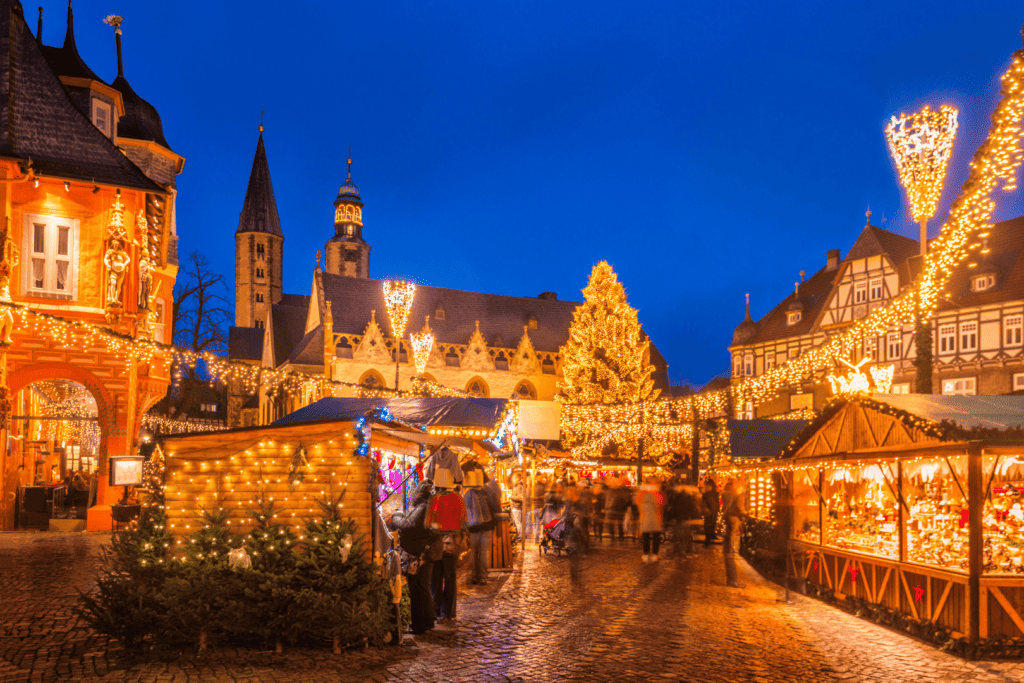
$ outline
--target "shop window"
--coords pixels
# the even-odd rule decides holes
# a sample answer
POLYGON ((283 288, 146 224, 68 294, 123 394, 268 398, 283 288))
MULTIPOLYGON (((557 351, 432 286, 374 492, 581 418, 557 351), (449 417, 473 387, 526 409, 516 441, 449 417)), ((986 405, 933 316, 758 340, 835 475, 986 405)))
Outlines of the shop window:
POLYGON ((863 281, 855 283, 854 294, 854 303, 863 303, 867 301, 868 295, 868 284, 866 281, 863 281))
POLYGON ((889 333, 887 337, 887 359, 891 361, 896 361, 902 359, 902 334, 897 332, 898 333, 889 333))
POLYGON ((746 498, 747 512, 752 518, 770 522, 774 521, 775 487, 770 472, 760 471, 749 480, 746 491, 746 498))
POLYGON ((787 325, 794 325, 800 322, 802 318, 802 311, 790 311, 787 315, 787 325))
POLYGON ((814 404, 814 398, 813 394, 795 394, 790 396, 790 411, 803 410, 813 410, 814 404))
POLYGON ((899 383, 897 384, 893 384, 890 393, 895 394, 910 394, 910 383, 899 383))
POLYGON ((1001 456, 987 455, 982 457, 982 489, 990 493, 985 500, 982 521, 984 540, 983 571, 988 574, 1019 574, 1024 573, 1024 514, 1019 493, 1024 489, 1024 463, 1015 456, 1001 456))
POLYGON ((882 278, 870 280, 869 297, 871 301, 876 301, 882 299, 883 288, 882 283, 882 278))
POLYGON ((956 325, 939 326, 938 334, 939 340, 939 353, 946 354, 954 353, 956 349, 956 325))
POLYGON ((825 467, 822 493, 826 509, 824 533, 824 544, 828 546, 896 559, 899 555, 898 511, 894 492, 898 484, 894 467, 884 463, 876 465, 825 467))
POLYGON ((22 244, 31 245, 30 254, 22 256, 23 285, 25 293, 32 296, 69 300, 77 298, 79 247, 79 221, 74 219, 26 214, 24 218, 24 238, 22 244))
POLYGON ((1018 346, 1022 346, 1022 322, 1024 322, 1024 316, 1019 316, 1008 317, 1004 318, 1004 345, 1008 347, 1018 346))
POLYGON ((815 468, 800 468, 793 471, 793 525, 790 533, 794 539, 809 543, 817 544, 821 543, 821 525, 819 499, 819 470, 815 468))
POLYGON ((978 347, 978 322, 960 323, 960 351, 965 352, 976 351, 978 347))
POLYGON ((976 395, 976 378, 960 378, 956 379, 943 380, 942 385, 942 394, 947 395, 976 395))
POLYGON ((906 537, 908 561, 917 563, 966 571, 968 567, 967 484, 967 458, 963 456, 952 456, 941 460, 911 460, 903 463, 903 497, 907 504, 906 537))

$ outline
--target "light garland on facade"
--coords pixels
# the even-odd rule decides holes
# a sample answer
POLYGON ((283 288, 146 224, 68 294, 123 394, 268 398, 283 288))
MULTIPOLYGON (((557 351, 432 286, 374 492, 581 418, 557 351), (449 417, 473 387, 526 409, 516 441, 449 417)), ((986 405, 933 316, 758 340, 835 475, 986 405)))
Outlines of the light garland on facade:
POLYGON ((174 434, 213 431, 225 430, 225 426, 216 422, 195 420, 183 420, 168 418, 162 416, 146 413, 141 418, 142 426, 151 431, 166 434, 174 434))
POLYGON ((980 239, 987 237, 995 206, 991 195, 1000 184, 1005 192, 1016 188, 1015 175, 1022 161, 1021 139, 1021 123, 1024 116, 1024 51, 1014 52, 1012 64, 1002 78, 1002 98, 992 115, 992 128, 971 162, 969 175, 952 207, 941 233, 932 243, 924 260, 923 273, 914 285, 886 306, 875 310, 826 342, 771 370, 732 385, 732 395, 738 406, 748 401, 758 404, 775 397, 784 387, 799 383, 833 367, 837 359, 850 357, 855 350, 861 350, 866 339, 880 336, 915 321, 919 310, 925 312, 934 311, 954 269, 966 258, 970 250, 980 248, 980 239))
POLYGON ((935 214, 958 126, 958 111, 951 106, 943 105, 939 110, 933 111, 927 106, 921 111, 910 115, 902 114, 898 120, 894 115, 885 130, 887 142, 898 171, 900 180, 906 190, 914 221, 919 222, 929 219, 935 214))

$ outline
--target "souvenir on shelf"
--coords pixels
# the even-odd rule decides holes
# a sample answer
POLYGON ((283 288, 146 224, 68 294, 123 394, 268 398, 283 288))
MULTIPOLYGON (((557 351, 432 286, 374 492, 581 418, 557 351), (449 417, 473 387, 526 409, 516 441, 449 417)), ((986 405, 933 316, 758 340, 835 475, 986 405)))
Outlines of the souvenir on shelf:
POLYGON ((1024 573, 1024 461, 1012 456, 985 456, 982 460, 983 481, 987 491, 982 519, 984 542, 983 560, 985 573, 1024 573))
POLYGON ((826 468, 822 493, 826 511, 824 544, 833 547, 899 559, 899 545, 898 513, 895 493, 897 484, 892 468, 884 463, 877 465, 826 468))
POLYGON ((817 544, 821 543, 820 514, 818 487, 819 472, 817 468, 795 470, 793 474, 793 514, 792 537, 797 540, 817 544))
POLYGON ((966 496, 967 470, 966 458, 961 456, 940 460, 907 462, 903 464, 903 495, 907 505, 906 532, 907 560, 911 562, 967 571, 969 542, 968 518, 969 508, 966 496))

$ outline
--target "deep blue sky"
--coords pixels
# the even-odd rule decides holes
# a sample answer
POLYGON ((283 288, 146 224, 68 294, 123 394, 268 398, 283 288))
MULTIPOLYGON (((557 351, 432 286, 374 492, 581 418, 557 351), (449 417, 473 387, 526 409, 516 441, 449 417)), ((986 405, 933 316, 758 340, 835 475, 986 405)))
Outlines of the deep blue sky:
MULTIPOLYGON (((941 209, 942 217, 966 176, 969 159, 984 136, 998 92, 998 78, 1019 42, 1024 11, 1018 2, 934 2, 920 9, 884 2, 511 2, 178 2, 75 0, 76 34, 81 55, 108 83, 116 74, 112 30, 100 22, 107 13, 123 14, 126 77, 161 113, 167 140, 188 161, 179 179, 178 228, 182 253, 199 247, 233 280, 234 235, 254 152, 260 107, 266 107, 265 138, 285 239, 285 292, 309 293, 315 251, 332 235, 333 201, 343 180, 349 143, 353 148, 355 180, 366 204, 364 237, 372 244, 372 276, 408 275, 425 284, 516 295, 556 291, 560 298, 577 300, 594 262, 611 261, 649 333, 669 361, 673 382, 704 382, 728 369, 727 345, 743 313, 743 293, 751 292, 754 317, 760 317, 790 291, 800 269, 816 272, 830 248, 850 249, 870 203, 876 225, 917 237, 882 136, 889 115, 948 102, 961 108, 961 127, 941 209)), ((63 40, 65 5, 47 0, 44 43, 58 44, 63 40)), ((1022 214, 1019 193, 999 198, 998 219, 1022 214)), ((35 3, 25 5, 34 28, 35 3)))

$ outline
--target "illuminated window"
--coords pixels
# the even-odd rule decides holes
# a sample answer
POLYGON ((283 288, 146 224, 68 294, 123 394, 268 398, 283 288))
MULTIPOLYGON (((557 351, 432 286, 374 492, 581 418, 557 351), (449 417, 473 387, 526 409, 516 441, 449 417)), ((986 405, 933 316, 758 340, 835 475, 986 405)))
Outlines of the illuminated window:
POLYGON ((765 355, 765 370, 766 372, 775 368, 776 362, 774 353, 770 353, 765 355))
POLYGON ((538 321, 532 314, 528 320, 528 325, 529 329, 534 330, 538 328, 538 321))
POLYGON ((892 394, 910 394, 910 383, 900 383, 898 384, 893 384, 891 390, 892 394))
POLYGON ((802 319, 802 315, 801 311, 790 311, 787 315, 787 325, 793 325, 797 323, 802 319))
POLYGON ((754 406, 752 401, 748 401, 744 403, 744 409, 740 412, 739 419, 746 419, 750 420, 754 419, 754 406))
POLYGON ((961 352, 976 351, 978 347, 978 326, 977 322, 960 323, 960 330, 961 352))
POLYGON ((972 288, 974 292, 984 291, 993 288, 995 284, 995 277, 992 275, 983 275, 973 278, 972 283, 973 287, 972 288))
POLYGON ((1020 346, 1022 343, 1022 322, 1024 322, 1024 316, 1016 316, 1004 318, 1004 345, 1009 347, 1012 346, 1020 346))
POLYGON ((22 278, 25 293, 34 296, 71 300, 77 297, 77 276, 79 256, 79 220, 27 214, 24 217, 24 245, 31 245, 30 254, 22 257, 22 278))
POLYGON ((939 327, 939 333, 938 331, 939 341, 940 353, 951 353, 955 352, 956 346, 956 325, 947 325, 939 327))
POLYGON ((754 358, 752 354, 748 354, 744 356, 744 374, 747 376, 754 376, 754 358))
POLYGON ((870 281, 870 287, 869 296, 872 301, 880 300, 882 297, 883 288, 881 279, 874 279, 870 281))
POLYGON ((967 378, 943 380, 942 385, 942 393, 945 395, 976 395, 976 378, 971 378, 967 378))
POLYGON ((799 349, 795 347, 790 347, 788 350, 788 356, 789 360, 796 359, 799 354, 799 349))
POLYGON ((742 376, 742 359, 740 355, 736 355, 734 359, 734 377, 738 377, 742 376))
POLYGON ((863 281, 855 283, 854 303, 863 303, 867 301, 868 293, 868 284, 866 281, 863 281))
POLYGON ((889 333, 887 339, 887 349, 888 353, 887 357, 889 361, 900 360, 902 357, 902 334, 897 332, 889 333))
POLYGON ((166 309, 166 301, 162 298, 155 301, 155 309, 151 320, 153 328, 154 340, 163 343, 168 343, 171 341, 165 338, 166 322, 164 317, 166 309))
POLYGON ((813 394, 795 394, 790 396, 790 410, 793 411, 805 409, 809 410, 813 410, 814 404, 814 398, 813 394))

